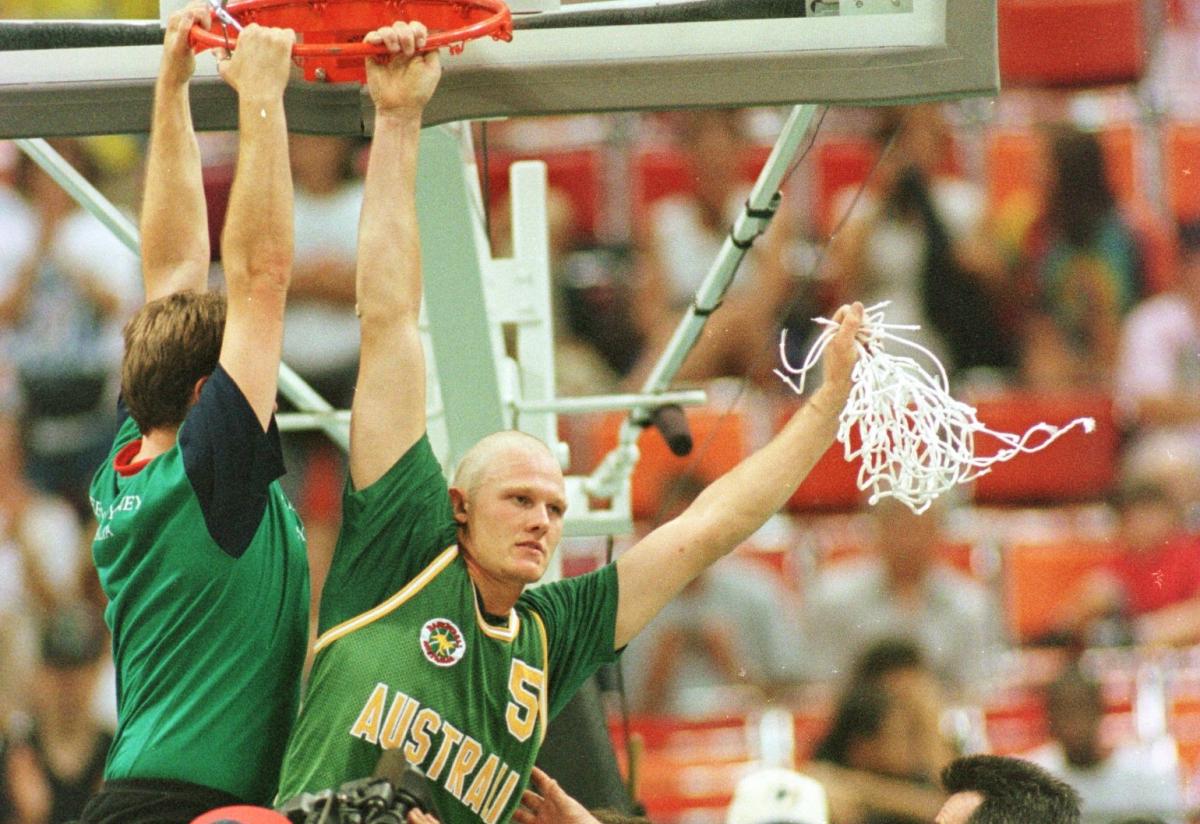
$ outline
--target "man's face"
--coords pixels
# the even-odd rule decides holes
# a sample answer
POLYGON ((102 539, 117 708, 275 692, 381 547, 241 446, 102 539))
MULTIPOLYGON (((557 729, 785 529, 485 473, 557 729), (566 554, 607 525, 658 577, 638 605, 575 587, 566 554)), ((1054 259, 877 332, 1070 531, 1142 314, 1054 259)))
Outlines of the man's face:
POLYGON ((549 453, 534 446, 516 445, 498 452, 475 490, 467 492, 460 524, 465 520, 464 544, 475 562, 483 572, 500 582, 523 586, 538 581, 545 572, 550 558, 560 539, 566 505, 564 481, 560 467, 549 453))
POLYGON ((933 824, 966 824, 971 816, 983 801, 982 795, 976 791, 958 792, 949 797, 935 818, 933 824))

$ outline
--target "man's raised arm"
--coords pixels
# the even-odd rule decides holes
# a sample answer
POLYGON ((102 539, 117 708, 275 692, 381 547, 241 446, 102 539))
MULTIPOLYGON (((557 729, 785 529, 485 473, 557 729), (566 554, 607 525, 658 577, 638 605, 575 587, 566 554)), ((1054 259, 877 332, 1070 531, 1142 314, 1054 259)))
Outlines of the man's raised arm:
POLYGON ((228 294, 228 310, 219 362, 245 395, 265 431, 275 406, 278 371, 281 355, 286 294, 290 280, 293 252, 292 186, 283 97, 291 67, 290 54, 296 38, 292 30, 261 27, 252 23, 240 34, 234 54, 217 64, 221 75, 238 93, 239 136, 237 165, 222 237, 222 254, 228 294))
POLYGON ((857 303, 842 307, 833 318, 842 325, 823 356, 824 379, 822 385, 767 445, 706 488, 682 514, 652 532, 617 560, 619 587, 615 648, 622 648, 692 579, 747 538, 783 505, 830 445, 836 433, 838 417, 848 397, 856 354, 854 339, 863 322, 863 307, 857 303))
POLYGON ((356 289, 361 328, 360 364, 351 418, 350 471, 354 487, 361 490, 377 481, 425 432, 425 362, 418 328, 422 291, 421 263, 415 187, 422 112, 437 85, 441 72, 438 53, 416 54, 428 35, 423 25, 397 23, 368 34, 366 41, 386 44, 393 57, 386 63, 367 60, 368 85, 376 113, 360 221, 356 289))
POLYGON ((210 255, 206 205, 202 181, 201 159, 193 127, 189 103, 189 82, 194 70, 195 57, 188 43, 188 33, 193 23, 209 24, 209 9, 203 2, 194 2, 168 19, 160 70, 156 83, 152 123, 140 224, 143 280, 147 302, 184 290, 205 291, 210 255))

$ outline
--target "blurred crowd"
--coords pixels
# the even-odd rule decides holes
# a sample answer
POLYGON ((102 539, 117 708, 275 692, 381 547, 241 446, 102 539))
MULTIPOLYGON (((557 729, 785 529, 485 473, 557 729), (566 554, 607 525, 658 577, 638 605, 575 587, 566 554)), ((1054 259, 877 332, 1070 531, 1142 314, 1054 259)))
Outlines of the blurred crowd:
MULTIPOLYGON (((911 336, 941 359, 958 394, 1088 395, 1108 399, 1121 436, 1116 471, 1104 495, 999 511, 971 504, 968 494, 919 516, 892 502, 835 513, 782 513, 742 551, 693 583, 625 653, 624 684, 636 713, 659 717, 715 716, 784 706, 820 716, 810 740, 795 742, 794 755, 823 786, 838 824, 930 821, 944 799, 937 776, 957 754, 1015 749, 1080 790, 1089 821, 1145 813, 1175 822, 1200 801, 1199 735, 1185 742, 1172 716, 1172 690, 1194 676, 1200 614, 1200 226, 1151 197, 1161 185, 1131 194, 1116 183, 1101 129, 1055 110, 1019 125, 1033 151, 1003 193, 982 158, 994 129, 978 107, 943 105, 832 112, 785 190, 784 206, 748 257, 679 376, 744 417, 751 441, 796 400, 773 374, 782 327, 799 355, 815 330, 809 320, 846 301, 888 302, 887 321, 920 326, 911 336), (1049 587, 1056 595, 1032 630, 1016 621, 1005 576, 1014 535, 1049 531, 1101 546, 1096 557, 1049 587), (1015 743, 998 740, 986 717, 1017 691, 1036 704, 1034 734, 1015 743), (836 148, 858 152, 839 167, 836 148)), ((0 460, 0 824, 48 824, 72 819, 98 781, 115 717, 115 691, 100 596, 89 558, 93 520, 86 485, 112 439, 123 322, 141 299, 137 258, 11 144, 0 143, 0 460)), ((485 180, 513 159, 583 149, 598 157, 592 193, 551 169, 548 210, 559 392, 572 396, 637 388, 664 346, 742 206, 782 113, 756 110, 583 117, 491 124, 485 180)), ((364 144, 343 138, 295 136, 291 148, 296 197, 296 264, 283 359, 336 406, 348 406, 355 378, 354 256, 364 144)), ((286 438, 289 493, 303 515, 310 543, 333 550, 344 459, 323 437, 297 434, 286 438)), ((136 213, 143 137, 55 140, 55 147, 131 216, 136 213)), ((205 135, 206 183, 216 216, 228 191, 234 144, 228 135, 205 135)), ((577 462, 596 455, 595 426, 587 420, 563 424, 577 462)), ((497 195, 488 216, 496 257, 510 249, 508 203, 497 195)), ((638 528, 653 525, 696 490, 677 477, 673 497, 638 528)), ((567 543, 568 569, 590 550, 567 543)), ((80 3, 64 5, 63 17, 88 16, 80 3)), ((213 281, 220 282, 219 250, 214 242, 213 281)))

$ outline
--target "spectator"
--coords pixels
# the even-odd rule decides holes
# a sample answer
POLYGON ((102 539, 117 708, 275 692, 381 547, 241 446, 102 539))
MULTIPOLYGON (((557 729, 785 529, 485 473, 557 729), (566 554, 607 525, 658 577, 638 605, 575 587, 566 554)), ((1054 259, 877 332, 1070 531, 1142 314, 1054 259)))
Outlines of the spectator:
POLYGON ((804 594, 804 658, 810 679, 828 679, 844 672, 871 643, 884 636, 901 636, 915 641, 942 683, 954 691, 982 692, 994 670, 999 647, 997 610, 982 586, 939 560, 938 553, 943 544, 942 523, 944 504, 936 504, 922 516, 914 515, 904 504, 886 498, 871 508, 875 555, 860 562, 849 562, 820 572, 804 594))
POLYGON ((996 309, 995 294, 1003 285, 975 260, 978 237, 984 230, 985 194, 977 184, 945 173, 951 151, 950 132, 939 104, 888 109, 879 136, 879 150, 884 152, 854 215, 830 245, 830 270, 841 292, 870 304, 890 300, 886 313, 888 322, 922 326, 911 337, 936 353, 950 372, 978 367, 1009 368, 1016 365, 1011 345, 996 309))
POLYGON ((1135 307, 1123 322, 1115 378, 1116 401, 1135 432, 1125 451, 1125 473, 1140 480, 1156 479, 1164 483, 1179 502, 1190 508, 1200 506, 1200 405, 1200 370, 1195 366, 1200 347, 1200 223, 1181 229, 1181 257, 1178 281, 1174 289, 1147 299, 1135 307))
POLYGON ((1078 824, 1080 820, 1080 803, 1078 795, 1073 789, 1030 762, 1021 759, 991 755, 973 755, 957 759, 944 770, 942 776, 943 787, 950 796, 934 820, 934 824, 1066 824, 1078 824))
MULTIPOLYGON (((69 195, 27 157, 20 156, 16 177, 17 186, 33 210, 37 234, 31 252, 15 271, 0 271, 0 323, 7 327, 22 401, 22 434, 29 476, 42 488, 65 497, 83 514, 90 512, 86 492, 92 471, 105 455, 114 431, 110 416, 121 349, 120 328, 138 295, 137 260, 97 219, 79 209, 69 195)), ((81 143, 61 140, 53 145, 87 178, 95 180, 98 170, 81 143)))
POLYGON ((1060 126, 1048 130, 1049 182, 1041 210, 1019 233, 1014 245, 1019 260, 1014 291, 1024 296, 1029 317, 1023 328, 1022 368, 1027 382, 1033 387, 1059 391, 1063 386, 1109 386, 1117 358, 1121 319, 1143 293, 1143 274, 1139 250, 1133 233, 1121 215, 1108 179, 1102 149, 1097 136, 1072 127, 1060 126))
POLYGON ((1200 640, 1200 538, 1185 532, 1181 509, 1163 486, 1151 484, 1137 484, 1119 494, 1116 504, 1119 516, 1118 541, 1121 552, 1110 565, 1086 577, 1061 607, 1056 622, 1059 635, 1090 645, 1108 645, 1124 643, 1185 644, 1200 640))
POLYGON ((33 488, 25 477, 17 423, 13 417, 0 413, 0 462, 6 469, 0 476, 0 663, 0 733, 12 713, 23 708, 29 685, 29 676, 36 664, 36 640, 42 619, 77 598, 83 570, 88 566, 82 547, 82 532, 74 510, 62 500, 33 488))
POLYGON ((799 679, 799 654, 792 629, 797 625, 792 597, 768 571, 749 561, 734 557, 698 577, 664 608, 626 652, 624 665, 630 694, 638 711, 683 716, 703 715, 727 708, 731 696, 720 688, 750 687, 755 701, 799 679))
POLYGON ((6 746, 3 778, 20 824, 64 824, 79 817, 90 795, 99 788, 112 735, 89 710, 97 684, 107 636, 98 617, 79 607, 55 613, 48 622, 41 643, 41 666, 33 696, 33 719, 27 733, 6 746))
POLYGON ((917 824, 928 819, 941 803, 942 797, 931 776, 923 773, 922 756, 912 748, 912 715, 901 699, 878 683, 865 681, 850 684, 840 698, 828 731, 815 750, 812 763, 805 768, 825 785, 830 797, 830 807, 835 821, 851 820, 865 824, 917 824))
MULTIPOLYGON (((692 194, 668 197, 654 204, 636 239, 639 274, 634 306, 638 324, 647 341, 642 364, 634 370, 633 381, 639 382, 665 345, 710 267, 746 201, 750 187, 741 180, 741 167, 749 146, 741 131, 740 113, 729 109, 693 112, 683 116, 679 143, 697 190, 692 194)), ((682 380, 700 380, 729 375, 746 375, 774 381, 770 373, 777 360, 772 340, 781 313, 788 307, 795 284, 784 259, 788 240, 788 219, 782 213, 775 218, 765 235, 752 247, 718 312, 713 316, 677 375, 682 380)))
POLYGON ((1182 808, 1181 784, 1177 762, 1166 763, 1148 748, 1132 742, 1109 748, 1101 739, 1101 725, 1105 710, 1101 685, 1073 666, 1064 671, 1046 690, 1045 701, 1052 741, 1027 754, 1026 758, 1072 786, 1082 798, 1082 812, 1092 821, 1101 817, 1153 812, 1179 812, 1182 808))
POLYGON ((956 754, 952 742, 941 732, 942 720, 947 708, 943 689, 915 642, 901 638, 885 637, 871 645, 862 655, 855 666, 850 683, 876 683, 889 693, 908 713, 909 752, 917 765, 916 773, 933 781, 956 754))

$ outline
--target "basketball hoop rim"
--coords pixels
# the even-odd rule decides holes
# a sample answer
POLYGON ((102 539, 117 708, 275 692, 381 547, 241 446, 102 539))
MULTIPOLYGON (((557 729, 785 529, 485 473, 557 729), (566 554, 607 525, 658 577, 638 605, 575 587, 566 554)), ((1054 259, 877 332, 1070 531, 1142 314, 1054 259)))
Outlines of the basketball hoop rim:
MULTIPOLYGON (((489 35, 502 39, 511 39, 512 24, 510 10, 503 0, 420 0, 412 5, 458 6, 464 10, 481 10, 491 13, 488 17, 454 29, 431 32, 419 52, 425 53, 489 35)), ((293 58, 328 57, 350 58, 357 57, 386 56, 390 54, 385 45, 361 42, 339 43, 299 43, 293 47, 293 58)), ((312 0, 234 0, 224 8, 236 18, 240 15, 269 10, 277 15, 292 6, 312 6, 323 7, 327 13, 339 5, 335 2, 316 2, 312 0)), ((192 27, 189 37, 191 45, 197 52, 212 48, 236 47, 237 32, 231 31, 226 34, 204 28, 198 24, 192 27)), ((399 13, 408 3, 404 0, 378 4, 395 11, 390 21, 384 22, 386 15, 380 15, 380 22, 364 30, 363 34, 401 18, 399 13)))

